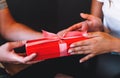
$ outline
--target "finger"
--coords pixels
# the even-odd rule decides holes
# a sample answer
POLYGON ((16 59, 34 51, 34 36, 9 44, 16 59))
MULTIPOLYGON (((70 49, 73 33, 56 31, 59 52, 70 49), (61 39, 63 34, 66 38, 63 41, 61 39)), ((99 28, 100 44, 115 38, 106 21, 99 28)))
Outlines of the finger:
POLYGON ((92 19, 92 15, 83 13, 80 13, 80 16, 85 19, 90 20, 92 19))
POLYGON ((82 50, 84 51, 79 51, 76 53, 81 54, 90 54, 92 52, 89 50, 82 50))
POLYGON ((84 51, 73 52, 69 53, 72 55, 77 54, 88 54, 92 53, 88 50, 86 51, 82 50, 84 51))
POLYGON ((17 64, 26 64, 26 62, 28 62, 32 60, 34 57, 35 59, 36 53, 34 53, 30 55, 25 57, 15 53, 11 53, 11 57, 8 59, 11 60, 12 63, 17 64))
POLYGON ((11 50, 15 49, 13 48, 23 47, 21 46, 25 45, 26 41, 19 41, 15 42, 10 42, 5 45, 8 45, 8 48, 11 50))
POLYGON ((87 40, 80 41, 72 43, 70 46, 70 48, 78 47, 82 46, 86 46, 90 44, 90 42, 87 38, 87 40))
POLYGON ((95 54, 88 54, 88 55, 84 57, 81 59, 80 58, 80 63, 84 62, 95 56, 95 54))
POLYGON ((77 54, 90 54, 92 52, 89 50, 80 50, 82 51, 78 51, 68 52, 72 55, 77 54))
POLYGON ((22 62, 25 63, 26 63, 34 59, 37 55, 38 54, 34 53, 30 55, 23 58, 22 62))
POLYGON ((66 32, 66 29, 63 30, 58 32, 57 34, 60 38, 61 37, 65 34, 66 34, 67 30, 66 32))
POLYGON ((89 46, 78 46, 80 47, 70 48, 68 51, 68 53, 72 53, 72 52, 80 54, 79 53, 81 54, 85 54, 89 52, 90 52, 90 50, 89 46), (83 52, 84 50, 84 53, 83 52))
POLYGON ((34 61, 26 62, 26 64, 33 64, 44 61, 45 60, 37 60, 39 61, 34 61))
POLYGON ((14 54, 14 56, 12 58, 13 61, 15 61, 15 64, 25 64, 30 61, 34 59, 32 58, 36 58, 34 57, 38 54, 34 53, 30 55, 25 57, 18 55, 19 54, 14 54))
POLYGON ((86 36, 87 38, 100 37, 102 33, 100 32, 89 32, 86 36))
POLYGON ((74 31, 80 29, 82 27, 82 23, 78 23, 68 28, 67 31, 74 31))

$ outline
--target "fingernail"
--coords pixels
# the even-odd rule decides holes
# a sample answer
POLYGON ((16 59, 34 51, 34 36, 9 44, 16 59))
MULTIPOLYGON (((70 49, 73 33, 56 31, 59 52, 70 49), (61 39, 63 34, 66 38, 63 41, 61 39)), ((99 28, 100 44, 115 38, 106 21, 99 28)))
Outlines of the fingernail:
POLYGON ((26 43, 28 41, 24 40, 23 39, 22 43, 26 43))
POLYGON ((74 47, 73 43, 72 45, 71 43, 70 47, 74 47))
POLYGON ((86 37, 89 35, 86 33, 84 33, 83 36, 86 37))
POLYGON ((81 13, 79 14, 83 14, 85 13, 81 13))
POLYGON ((32 53, 32 56, 37 56, 37 53, 32 53))
POLYGON ((73 52, 70 48, 68 51, 68 53, 72 53, 73 52))
POLYGON ((80 64, 81 63, 84 61, 80 60, 80 64))

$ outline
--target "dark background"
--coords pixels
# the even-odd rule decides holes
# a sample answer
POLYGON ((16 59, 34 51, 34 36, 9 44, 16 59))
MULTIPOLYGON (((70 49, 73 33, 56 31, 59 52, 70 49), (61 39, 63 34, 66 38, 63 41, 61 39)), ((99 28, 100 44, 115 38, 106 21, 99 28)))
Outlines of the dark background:
MULTIPOLYGON (((84 20, 80 17, 80 13, 82 12, 86 13, 90 13, 90 10, 91 0, 7 0, 8 5, 11 13, 14 18, 16 21, 27 25, 37 31, 41 31, 41 29, 48 30, 46 31, 57 33, 57 32, 70 26, 84 20)), ((80 58, 84 56, 80 55, 82 56, 79 56, 75 55, 77 56, 65 57, 53 59, 38 63, 19 73, 16 75, 12 77, 15 78, 32 78, 36 77, 41 78, 53 78, 53 75, 60 72, 61 73, 63 73, 74 76, 76 78, 84 77, 85 78, 85 76, 89 76, 92 72, 93 71, 95 71, 91 68, 94 67, 94 63, 91 64, 91 60, 87 62, 80 64, 79 61, 80 58), (90 73, 87 73, 88 72, 90 73)), ((0 38, 1 39, 0 42, 2 44, 6 42, 6 40, 2 38, 0 38)))
MULTIPOLYGON (((56 33, 61 30, 70 26, 78 22, 83 21, 83 19, 78 15, 82 12, 86 13, 90 13, 90 10, 91 0, 7 0, 10 11, 15 20, 18 22, 25 24, 34 29, 37 31, 41 31, 41 29, 47 30, 47 31, 56 33)), ((63 73, 74 76, 76 78, 94 78, 96 75, 96 78, 120 78, 120 56, 118 55, 105 54, 98 57, 97 58, 97 62, 95 57, 86 62, 81 64, 78 62, 81 57, 83 57, 82 55, 77 56, 65 57, 53 59, 38 63, 13 76, 13 78, 32 78, 36 77, 41 78, 53 78, 53 75, 60 72, 61 73, 63 73)), ((0 44, 2 44, 6 42, 6 40, 5 39, 1 37, 0 40, 0 44)))
MULTIPOLYGON (((90 7, 91 3, 90 5, 91 0, 7 0, 8 5, 11 13, 14 19, 18 22, 25 24, 34 29, 37 31, 41 31, 41 29, 48 30, 46 31, 57 33, 59 31, 72 25, 83 20, 79 15, 81 12, 88 13, 90 12, 90 7)), ((6 42, 4 39, 0 38, 0 44, 2 44, 6 42)))
POLYGON ((44 29, 51 32, 55 32, 55 33, 61 30, 70 26, 71 25, 81 21, 82 20, 79 15, 82 12, 89 13, 90 5, 90 0, 7 0, 9 7, 13 16, 17 21, 25 24, 31 27, 36 30, 41 31, 39 30, 44 29))

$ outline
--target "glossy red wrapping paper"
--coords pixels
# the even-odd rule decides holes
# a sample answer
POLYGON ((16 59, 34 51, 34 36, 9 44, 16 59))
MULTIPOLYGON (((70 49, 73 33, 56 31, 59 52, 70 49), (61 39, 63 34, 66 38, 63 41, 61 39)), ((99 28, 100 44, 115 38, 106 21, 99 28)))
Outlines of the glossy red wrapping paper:
POLYGON ((27 55, 31 55, 30 54, 35 52, 37 53, 37 57, 36 55, 35 59, 32 60, 37 61, 38 61, 42 60, 55 58, 59 57, 68 56, 70 55, 68 52, 69 47, 71 43, 87 39, 88 38, 86 38, 82 35, 87 33, 79 32, 80 31, 75 31, 69 32, 62 37, 57 36, 56 34, 45 31, 43 31, 44 38, 33 40, 28 40, 26 44, 26 51, 27 55))

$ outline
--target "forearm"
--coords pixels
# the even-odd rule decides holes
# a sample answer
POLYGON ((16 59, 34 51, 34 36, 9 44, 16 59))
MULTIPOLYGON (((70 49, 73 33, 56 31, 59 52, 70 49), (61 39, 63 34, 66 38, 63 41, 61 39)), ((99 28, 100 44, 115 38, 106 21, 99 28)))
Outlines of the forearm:
POLYGON ((0 32, 3 37, 9 40, 13 41, 17 40, 21 40, 36 39, 42 37, 42 34, 39 32, 37 32, 24 25, 25 24, 18 23, 14 20, 10 13, 8 8, 7 7, 5 8, 0 10, 0 32))
POLYGON ((10 26, 9 30, 8 28, 6 32, 2 34, 4 37, 5 38, 12 41, 21 40, 26 40, 37 39, 42 37, 42 33, 40 32, 35 31, 31 29, 23 24, 18 23, 14 23, 10 26))
MULTIPOLYGON (((102 7, 103 3, 99 2, 96 0, 92 0, 91 11, 91 13, 92 15, 97 17, 100 18, 100 19, 102 23, 103 17, 102 7)), ((104 25, 102 24, 98 25, 96 25, 93 29, 95 28, 100 31, 104 31, 104 25)))
POLYGON ((103 17, 102 7, 103 3, 99 2, 96 0, 92 0, 91 10, 91 14, 98 17, 102 19, 103 17))

